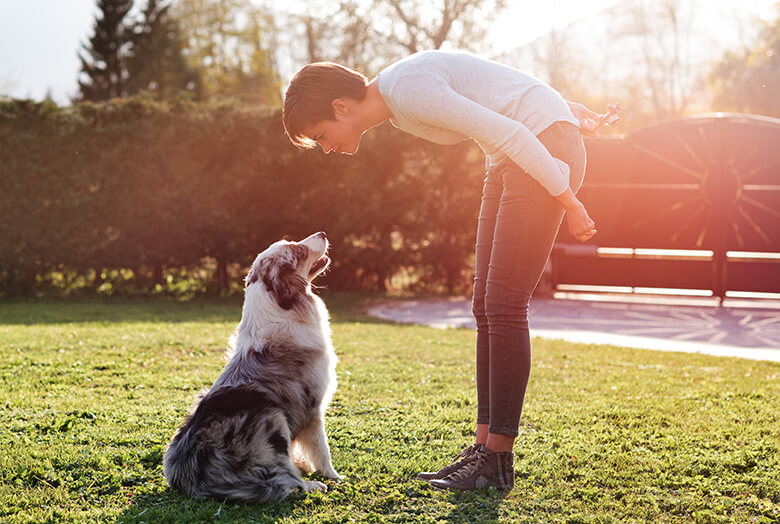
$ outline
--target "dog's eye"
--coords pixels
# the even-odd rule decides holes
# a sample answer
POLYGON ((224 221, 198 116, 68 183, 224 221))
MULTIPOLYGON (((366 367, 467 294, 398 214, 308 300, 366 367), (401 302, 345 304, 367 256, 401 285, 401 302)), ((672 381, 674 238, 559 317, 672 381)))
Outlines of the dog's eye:
POLYGON ((296 245, 294 250, 294 254, 300 259, 304 258, 308 256, 308 249, 304 246, 300 245, 296 245))

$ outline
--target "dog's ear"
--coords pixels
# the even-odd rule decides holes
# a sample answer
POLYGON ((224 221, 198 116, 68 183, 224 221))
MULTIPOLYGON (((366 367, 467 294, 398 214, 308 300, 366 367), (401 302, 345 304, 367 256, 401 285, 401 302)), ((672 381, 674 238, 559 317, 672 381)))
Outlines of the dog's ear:
POLYGON ((266 283, 267 276, 272 270, 272 263, 267 259, 262 259, 255 262, 245 278, 245 288, 247 288, 251 285, 261 280, 266 283))
POLYGON ((305 292, 307 283, 305 279, 296 273, 296 268, 291 264, 285 264, 280 267, 278 272, 274 278, 266 272, 263 276, 263 281, 265 285, 275 297, 277 302, 282 309, 288 310, 293 308, 301 299, 305 292))
POLYGON ((245 288, 259 280, 259 268, 255 268, 254 264, 245 278, 245 288))

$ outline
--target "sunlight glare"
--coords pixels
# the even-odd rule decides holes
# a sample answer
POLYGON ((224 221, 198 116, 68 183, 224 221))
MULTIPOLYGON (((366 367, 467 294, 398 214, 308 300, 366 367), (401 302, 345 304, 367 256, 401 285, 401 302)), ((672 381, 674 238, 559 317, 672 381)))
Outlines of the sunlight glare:
POLYGON ((768 252, 753 252, 731 251, 727 251, 726 256, 730 259, 737 259, 764 260, 780 260, 780 253, 768 252))

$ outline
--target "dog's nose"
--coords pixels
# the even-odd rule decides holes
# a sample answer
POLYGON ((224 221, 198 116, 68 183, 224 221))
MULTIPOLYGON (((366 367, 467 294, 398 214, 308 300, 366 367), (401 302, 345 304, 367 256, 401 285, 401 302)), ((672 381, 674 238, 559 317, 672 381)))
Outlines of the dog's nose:
POLYGON ((326 239, 326 235, 325 232, 321 231, 313 235, 315 236, 322 239, 326 239))

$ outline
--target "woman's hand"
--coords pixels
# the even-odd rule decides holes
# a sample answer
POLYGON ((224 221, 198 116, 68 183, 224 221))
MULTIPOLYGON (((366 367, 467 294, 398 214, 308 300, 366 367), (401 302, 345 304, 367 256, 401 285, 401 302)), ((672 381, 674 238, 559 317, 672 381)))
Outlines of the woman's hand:
POLYGON ((600 120, 601 115, 592 111, 582 104, 567 101, 573 115, 579 120, 581 133, 585 136, 592 137, 597 137, 599 128, 604 123, 600 120))
POLYGON ((595 223, 589 216, 584 206, 579 202, 579 206, 566 209, 566 213, 569 232, 575 238, 581 242, 585 242, 594 236, 598 232, 595 228, 595 223))
POLYGON ((613 125, 620 120, 623 109, 619 103, 608 105, 608 111, 603 114, 597 114, 581 104, 567 101, 567 103, 571 110, 573 115, 579 120, 581 134, 590 137, 597 137, 599 128, 603 125, 613 125))
POLYGON ((558 202, 564 207, 566 214, 569 232, 573 237, 582 242, 586 241, 593 237, 597 232, 595 228, 595 223, 589 216, 583 204, 575 196, 571 188, 567 188, 563 193, 555 197, 558 202))

